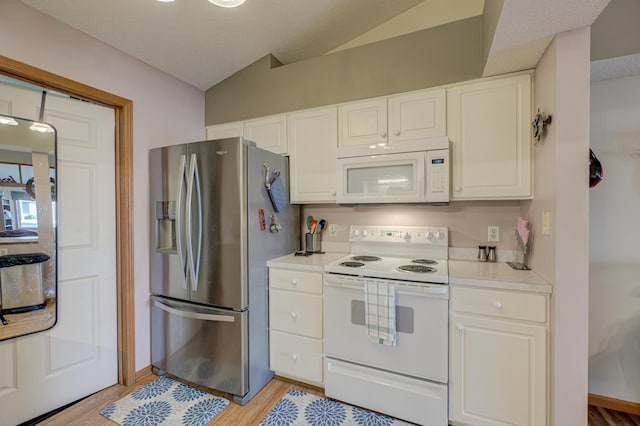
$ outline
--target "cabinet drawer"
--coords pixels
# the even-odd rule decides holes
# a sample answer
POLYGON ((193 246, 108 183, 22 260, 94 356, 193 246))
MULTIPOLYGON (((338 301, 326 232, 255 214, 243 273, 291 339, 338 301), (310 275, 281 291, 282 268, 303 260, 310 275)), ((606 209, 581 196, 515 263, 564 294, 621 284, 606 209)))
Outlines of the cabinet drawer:
POLYGON ((544 323, 547 321, 547 304, 545 295, 507 291, 490 290, 459 287, 453 286, 451 290, 452 309, 457 312, 464 312, 506 318, 544 323))
POLYGON ((270 328, 276 330, 283 331, 300 335, 317 338, 322 338, 322 320, 323 316, 322 307, 322 296, 299 293, 277 290, 270 290, 269 314, 270 328))
POLYGON ((322 273, 275 269, 269 269, 269 284, 270 288, 274 288, 319 294, 322 294, 322 273))
POLYGON ((279 374, 298 379, 302 381, 308 381, 320 385, 323 381, 323 373, 322 340, 296 336, 272 330, 270 332, 270 369, 279 374))

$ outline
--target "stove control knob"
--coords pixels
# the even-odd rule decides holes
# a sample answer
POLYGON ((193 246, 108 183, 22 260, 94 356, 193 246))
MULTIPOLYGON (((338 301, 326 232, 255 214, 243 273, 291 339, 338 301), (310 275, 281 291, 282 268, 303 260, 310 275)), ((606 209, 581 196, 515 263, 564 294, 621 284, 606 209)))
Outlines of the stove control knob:
POLYGON ((353 235, 354 237, 358 237, 360 234, 360 230, 358 229, 354 229, 353 231, 353 235))
POLYGON ((408 232, 407 231, 404 235, 404 239, 408 241, 409 240, 411 239, 411 234, 408 232))
POLYGON ((434 236, 432 232, 430 231, 429 231, 425 233, 425 237, 429 240, 433 239, 434 236))
POLYGON ((435 235, 436 239, 441 240, 444 238, 444 233, 440 231, 437 231, 435 235))
POLYGON ((362 233, 363 237, 367 237, 369 234, 369 233, 366 229, 362 231, 362 233))

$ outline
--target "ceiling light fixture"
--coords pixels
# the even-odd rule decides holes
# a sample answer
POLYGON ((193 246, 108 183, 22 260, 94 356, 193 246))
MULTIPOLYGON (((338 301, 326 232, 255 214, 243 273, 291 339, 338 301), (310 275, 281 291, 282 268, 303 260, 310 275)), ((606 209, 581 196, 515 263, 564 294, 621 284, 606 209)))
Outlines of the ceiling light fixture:
POLYGON ((209 2, 213 4, 221 7, 230 8, 237 7, 241 5, 246 1, 244 0, 208 0, 209 2))
POLYGON ((0 124, 14 126, 16 126, 20 124, 14 119, 10 117, 2 116, 0 116, 0 124))
POLYGON ((30 126, 30 130, 31 130, 42 133, 50 133, 54 132, 54 129, 49 125, 45 123, 35 122, 30 126))

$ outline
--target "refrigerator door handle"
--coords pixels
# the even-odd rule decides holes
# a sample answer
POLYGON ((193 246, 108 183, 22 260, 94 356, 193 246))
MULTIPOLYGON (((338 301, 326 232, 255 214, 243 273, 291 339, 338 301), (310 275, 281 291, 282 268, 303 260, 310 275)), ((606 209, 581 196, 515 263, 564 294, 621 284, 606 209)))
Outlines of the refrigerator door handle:
POLYGON ((159 308, 171 314, 177 315, 183 317, 194 319, 213 321, 224 322, 235 322, 235 316, 226 315, 206 314, 202 313, 186 311, 174 308, 157 301, 154 301, 154 305, 159 308))
POLYGON ((179 172, 180 180, 178 186, 177 200, 176 217, 176 241, 177 251, 182 271, 183 281, 183 287, 187 290, 187 273, 186 271, 187 267, 183 244, 182 243, 182 234, 183 226, 182 209, 184 193, 183 192, 183 183, 185 182, 186 162, 186 155, 181 155, 180 161, 179 172))
POLYGON ((192 284, 192 291, 197 291, 198 287, 199 260, 202 242, 202 207, 200 189, 200 182, 198 174, 197 161, 197 154, 192 152, 188 176, 188 184, 186 206, 187 204, 187 235, 189 240, 187 244, 188 272, 192 284), (198 221, 197 247, 194 251, 193 240, 193 215, 192 206, 194 187, 195 187, 198 209, 197 207, 198 221))
POLYGON ((192 257, 192 269, 194 274, 193 279, 193 291, 198 291, 199 274, 201 255, 202 248, 203 226, 202 194, 196 154, 193 154, 193 179, 195 182, 195 186, 197 201, 197 212, 198 217, 197 220, 198 224, 197 243, 195 252, 195 256, 192 257))

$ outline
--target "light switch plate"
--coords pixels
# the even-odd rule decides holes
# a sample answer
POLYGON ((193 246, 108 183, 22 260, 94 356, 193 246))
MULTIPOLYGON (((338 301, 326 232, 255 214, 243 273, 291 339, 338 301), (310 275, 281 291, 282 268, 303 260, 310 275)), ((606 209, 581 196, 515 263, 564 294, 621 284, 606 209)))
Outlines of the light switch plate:
POLYGON ((542 233, 545 237, 550 235, 550 212, 548 211, 543 211, 542 216, 542 233))
POLYGON ((499 240, 499 226, 488 226, 488 241, 491 242, 498 242, 499 240))
POLYGON ((337 235, 337 225, 335 224, 329 224, 328 229, 328 236, 331 237, 336 237, 337 235))

